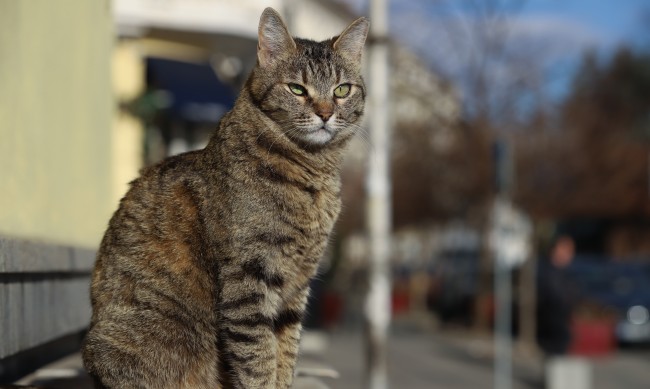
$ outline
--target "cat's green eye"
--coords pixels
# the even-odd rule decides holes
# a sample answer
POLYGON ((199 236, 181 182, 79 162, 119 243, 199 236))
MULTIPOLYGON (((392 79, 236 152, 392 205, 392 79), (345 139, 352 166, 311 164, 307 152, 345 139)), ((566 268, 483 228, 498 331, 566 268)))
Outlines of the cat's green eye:
POLYGON ((302 96, 307 94, 307 93, 306 89, 302 86, 297 84, 290 83, 288 86, 291 92, 295 94, 295 95, 302 96))
POLYGON ((334 91, 334 96, 338 98, 344 98, 348 96, 350 92, 351 88, 351 84, 342 84, 338 86, 337 86, 334 91))

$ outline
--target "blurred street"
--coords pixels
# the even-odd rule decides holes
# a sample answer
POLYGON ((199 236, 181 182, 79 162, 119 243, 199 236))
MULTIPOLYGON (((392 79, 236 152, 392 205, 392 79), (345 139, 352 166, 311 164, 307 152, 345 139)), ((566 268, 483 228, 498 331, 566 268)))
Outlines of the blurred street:
MULTIPOLYGON (((389 375, 391 388, 420 389, 468 389, 493 387, 493 370, 489 338, 479 338, 464 332, 439 332, 425 333, 415 330, 400 330, 395 332, 389 341, 389 375)), ((341 375, 338 379, 323 378, 329 388, 344 389, 357 389, 363 387, 364 365, 362 336, 360 332, 346 330, 333 332, 325 336, 327 340, 324 351, 317 353, 305 352, 300 362, 301 368, 320 367, 331 367, 341 375)), ((593 389, 647 389, 650 378, 650 347, 619 350, 608 356, 592 360, 593 389)), ((25 385, 31 384, 48 389, 92 388, 91 384, 82 371, 80 356, 76 354, 43 368, 18 383, 25 385)), ((519 356, 515 352, 513 389, 543 389, 541 360, 519 356)), ((297 389, 317 388, 304 379, 299 379, 295 385, 297 389)))
MULTIPOLYGON (((489 352, 490 344, 485 341, 472 338, 446 335, 441 333, 425 336, 415 333, 405 333, 391 337, 389 345, 389 374, 391 387, 396 388, 421 389, 445 389, 488 388, 493 387, 493 366, 489 352)), ((594 384, 593 389, 646 389, 650 380, 650 371, 647 367, 650 362, 650 348, 643 350, 620 351, 610 356, 598 359, 593 361, 594 384)), ((323 358, 325 362, 336 369, 341 375, 340 379, 330 384, 335 389, 363 388, 363 374, 362 341, 358 334, 340 333, 332 337, 330 347, 323 358)), ((541 361, 515 360, 513 389, 524 389, 543 388, 541 361)))

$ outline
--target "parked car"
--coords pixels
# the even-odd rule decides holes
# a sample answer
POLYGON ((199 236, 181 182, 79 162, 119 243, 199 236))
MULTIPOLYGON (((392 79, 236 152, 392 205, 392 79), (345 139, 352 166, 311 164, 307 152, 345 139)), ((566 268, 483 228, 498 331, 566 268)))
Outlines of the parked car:
POLYGON ((596 303, 602 311, 615 318, 614 329, 616 340, 621 344, 644 343, 650 343, 650 262, 630 261, 616 261, 600 259, 584 259, 578 258, 568 269, 572 278, 575 279, 580 290, 583 303, 591 304, 596 303))
POLYGON ((469 325, 473 316, 473 309, 477 291, 478 281, 478 252, 474 250, 447 250, 437 259, 436 264, 431 270, 434 281, 433 287, 428 296, 428 304, 430 309, 435 312, 443 323, 452 323, 469 325))

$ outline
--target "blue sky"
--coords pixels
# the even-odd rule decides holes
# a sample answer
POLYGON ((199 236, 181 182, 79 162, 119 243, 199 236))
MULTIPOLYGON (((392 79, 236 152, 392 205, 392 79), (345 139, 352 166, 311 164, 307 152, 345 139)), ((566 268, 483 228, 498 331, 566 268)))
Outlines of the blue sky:
POLYGON ((522 13, 522 17, 531 16, 542 16, 560 18, 567 21, 571 21, 582 26, 593 34, 597 41, 606 46, 610 47, 619 43, 638 44, 648 43, 650 32, 650 1, 645 0, 529 0, 522 13))
MULTIPOLYGON (((463 4, 482 4, 493 3, 510 4, 520 2, 524 6, 510 16, 515 23, 514 38, 522 37, 539 41, 555 42, 556 46, 550 56, 558 56, 563 58, 578 57, 588 48, 594 48, 605 53, 622 44, 650 49, 650 0, 389 0, 391 28, 393 35, 422 52, 431 47, 431 55, 435 56, 437 47, 447 44, 441 36, 441 23, 451 14, 462 15, 463 4)), ((359 13, 367 13, 369 0, 338 0, 350 5, 359 13)))
MULTIPOLYGON (((650 0, 388 0, 390 4, 390 22, 391 34, 398 40, 409 46, 442 75, 452 80, 463 91, 462 71, 474 57, 477 40, 486 34, 466 33, 472 29, 472 12, 486 4, 512 4, 520 1, 524 6, 510 13, 508 22, 503 24, 508 30, 508 47, 515 52, 522 70, 522 63, 541 76, 549 97, 556 99, 565 96, 580 59, 585 51, 593 48, 604 59, 621 44, 650 50, 650 0)), ((492 75, 498 84, 500 77, 505 83, 512 82, 513 69, 510 63, 493 65, 492 75)), ((349 4, 359 13, 367 13, 368 0, 340 0, 349 4)))
MULTIPOLYGON (((405 21, 414 16, 434 22, 452 13, 463 14, 464 4, 478 4, 497 3, 506 4, 503 9, 508 10, 510 4, 519 3, 524 4, 510 15, 513 21, 521 23, 517 26, 522 29, 531 28, 532 32, 541 35, 548 34, 556 39, 558 25, 565 36, 559 39, 579 40, 587 46, 594 45, 605 48, 610 48, 622 43, 635 45, 641 43, 649 44, 650 38, 650 0, 449 0, 389 0, 391 11, 391 25, 398 34, 405 26, 412 30, 413 26, 405 21)), ((346 0, 363 8, 367 6, 369 0, 346 0)))

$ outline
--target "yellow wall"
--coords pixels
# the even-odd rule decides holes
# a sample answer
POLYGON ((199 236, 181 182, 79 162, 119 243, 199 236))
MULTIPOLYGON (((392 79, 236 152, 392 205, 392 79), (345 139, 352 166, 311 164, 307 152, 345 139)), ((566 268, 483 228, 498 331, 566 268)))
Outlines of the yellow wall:
POLYGON ((113 118, 113 105, 110 80, 111 51, 113 42, 112 20, 109 0, 0 0, 0 234, 10 236, 92 247, 98 244, 114 206, 111 179, 111 129, 113 118))
MULTIPOLYGON (((143 158, 144 129, 141 121, 124 110, 118 110, 115 115, 113 126, 112 179, 112 199, 114 204, 118 204, 119 199, 125 194, 129 183, 138 176, 139 169, 143 166, 143 158)), ((115 45, 112 57, 112 86, 116 99, 124 104, 132 101, 142 94, 145 87, 145 66, 139 45, 136 40, 120 40, 115 45)))

